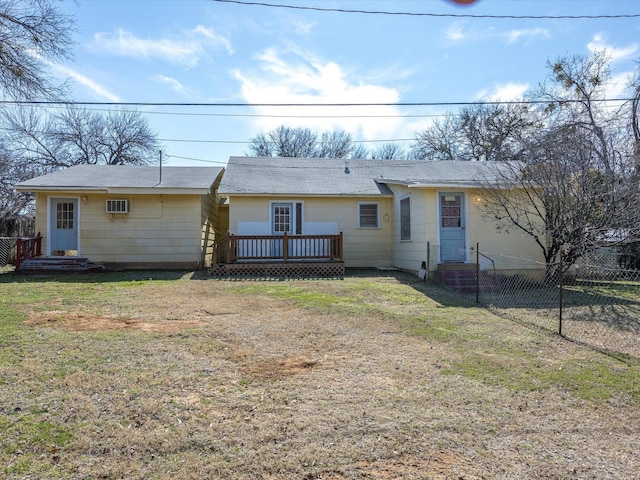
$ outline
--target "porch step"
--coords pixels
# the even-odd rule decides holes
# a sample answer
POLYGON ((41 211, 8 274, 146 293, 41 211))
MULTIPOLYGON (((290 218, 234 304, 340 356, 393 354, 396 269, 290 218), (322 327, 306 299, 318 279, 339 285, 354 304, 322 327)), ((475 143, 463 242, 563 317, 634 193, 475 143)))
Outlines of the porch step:
POLYGON ((106 270, 104 266, 90 261, 86 258, 80 257, 36 257, 27 259, 21 261, 19 273, 37 273, 60 272, 94 272, 106 270))
POLYGON ((453 290, 462 293, 475 293, 477 280, 476 275, 476 264, 440 264, 435 272, 435 279, 441 282, 453 290))

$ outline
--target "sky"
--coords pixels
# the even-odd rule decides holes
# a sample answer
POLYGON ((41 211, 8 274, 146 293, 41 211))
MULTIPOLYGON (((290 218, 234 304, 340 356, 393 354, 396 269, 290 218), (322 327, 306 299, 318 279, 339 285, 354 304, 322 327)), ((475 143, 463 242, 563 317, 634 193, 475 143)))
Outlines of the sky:
POLYGON ((70 81, 72 101, 131 105, 91 105, 86 108, 102 110, 113 108, 133 109, 143 114, 161 141, 163 165, 224 166, 230 156, 246 155, 251 138, 282 125, 319 131, 345 130, 369 150, 391 141, 408 143, 444 113, 458 111, 459 105, 441 105, 493 100, 516 100, 533 91, 548 76, 548 63, 564 56, 586 55, 605 49, 610 56, 614 82, 607 96, 620 99, 629 76, 640 58, 640 0, 478 0, 463 6, 452 0, 234 0, 63 0, 59 7, 76 20, 75 47, 70 61, 52 66, 56 79, 70 81), (610 18, 553 18, 567 16, 616 17, 610 18))

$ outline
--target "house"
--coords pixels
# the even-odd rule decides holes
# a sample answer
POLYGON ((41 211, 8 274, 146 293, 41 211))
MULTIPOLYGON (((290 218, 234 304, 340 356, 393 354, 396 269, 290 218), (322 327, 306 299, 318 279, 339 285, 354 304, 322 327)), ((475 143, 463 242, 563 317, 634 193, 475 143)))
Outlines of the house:
MULTIPOLYGON (((287 234, 289 243, 298 236, 340 235, 341 248, 340 257, 346 267, 391 267, 418 272, 423 264, 433 271, 444 265, 471 265, 478 261, 474 253, 478 243, 481 249, 531 258, 540 258, 540 250, 531 239, 518 233, 498 234, 494 224, 482 216, 482 180, 492 176, 492 171, 485 162, 446 162, 434 161, 231 157, 219 188, 219 195, 228 199, 229 233, 234 237, 269 239, 287 234)), ((272 260, 278 255, 255 245, 234 246, 234 258, 257 261, 262 257, 272 260)), ((218 263, 229 262, 219 258, 218 263)))
POLYGON ((91 261, 110 268, 195 268, 208 265, 211 257, 210 248, 216 236, 220 233, 217 188, 223 173, 223 168, 189 167, 78 165, 23 182, 16 186, 17 191, 34 192, 36 201, 35 230, 42 233, 42 253, 44 257, 85 257, 91 261))

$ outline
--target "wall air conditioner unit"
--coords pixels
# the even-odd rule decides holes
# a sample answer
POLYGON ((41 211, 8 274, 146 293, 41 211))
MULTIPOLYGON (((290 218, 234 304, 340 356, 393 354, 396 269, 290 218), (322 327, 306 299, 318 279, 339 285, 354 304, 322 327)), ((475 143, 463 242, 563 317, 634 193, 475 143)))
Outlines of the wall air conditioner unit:
POLYGON ((129 201, 125 199, 113 199, 109 200, 106 200, 106 213, 111 214, 125 214, 129 213, 129 201))

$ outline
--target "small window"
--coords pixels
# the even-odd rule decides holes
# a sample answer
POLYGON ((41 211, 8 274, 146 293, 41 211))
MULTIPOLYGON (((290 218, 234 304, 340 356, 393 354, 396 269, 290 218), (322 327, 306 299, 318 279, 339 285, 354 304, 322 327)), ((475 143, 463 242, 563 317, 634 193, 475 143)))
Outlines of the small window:
POLYGON ((296 216, 295 221, 296 219, 295 228, 295 232, 298 236, 302 234, 302 203, 296 203, 296 216))
POLYGON ((379 205, 376 203, 358 203, 358 228, 379 228, 379 205))
POLYGON ((400 199, 400 237, 401 241, 406 241, 411 240, 411 208, 410 197, 408 196, 400 199))

